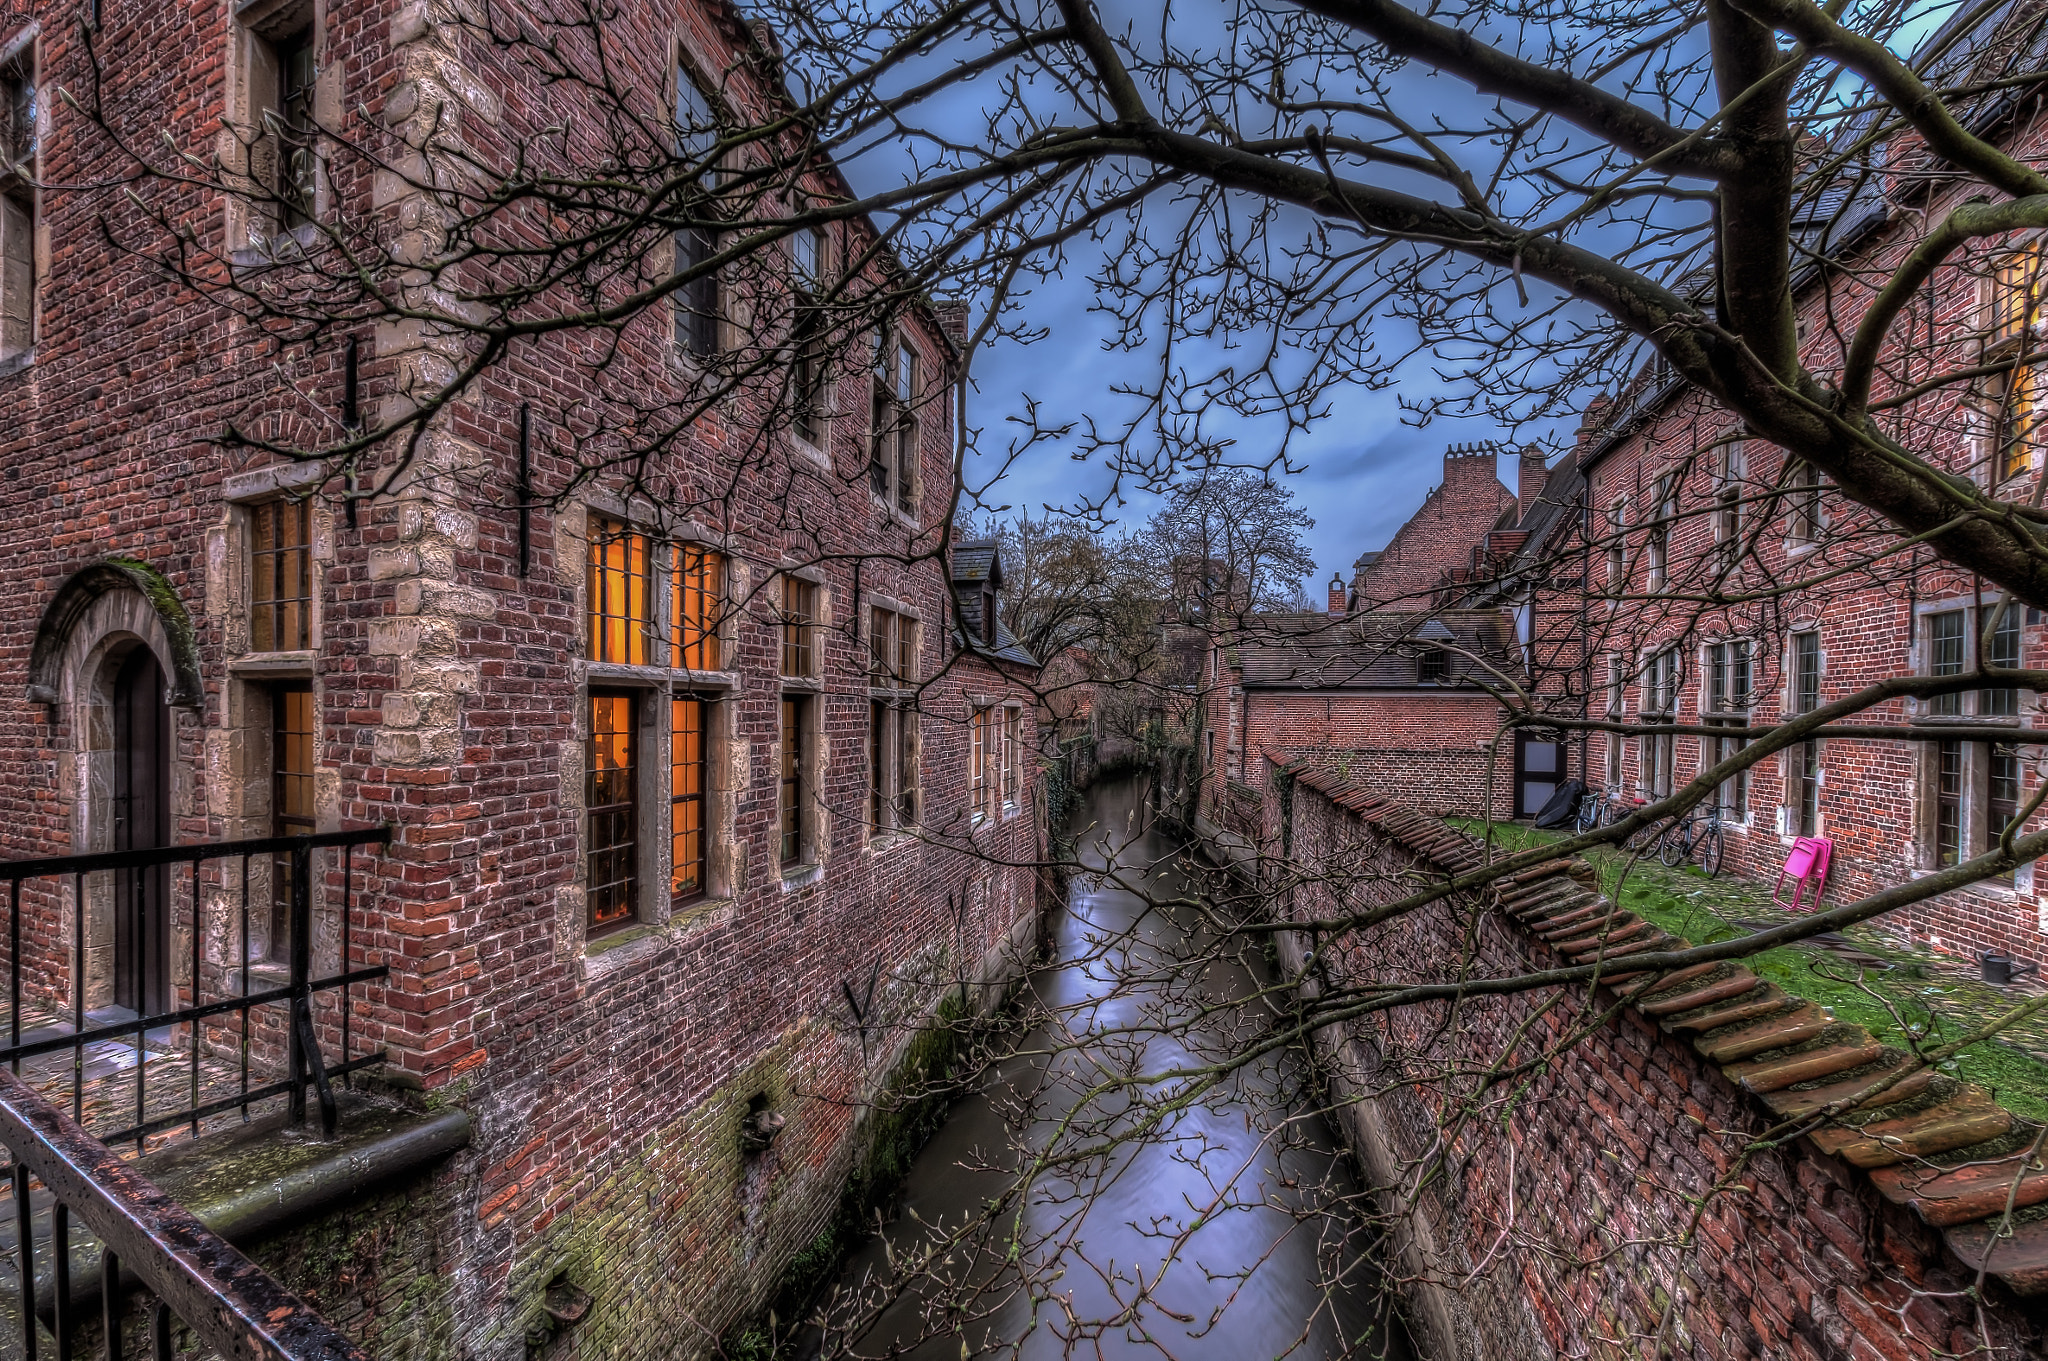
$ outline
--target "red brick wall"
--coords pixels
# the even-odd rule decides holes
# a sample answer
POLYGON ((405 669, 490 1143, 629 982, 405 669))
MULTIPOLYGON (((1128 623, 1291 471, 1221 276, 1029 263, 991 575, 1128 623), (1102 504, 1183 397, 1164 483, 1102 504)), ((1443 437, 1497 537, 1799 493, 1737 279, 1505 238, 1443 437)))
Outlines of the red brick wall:
MULTIPOLYGON (((1490 696, 1429 693, 1406 695, 1333 694, 1325 696, 1252 690, 1249 699, 1251 749, 1267 758, 1252 761, 1247 782, 1261 788, 1269 777, 1270 761, 1311 759, 1328 768, 1339 770, 1419 809, 1433 813, 1476 812, 1486 804, 1491 746, 1500 735, 1501 707, 1490 696)), ((1492 767, 1492 805, 1498 817, 1512 814, 1512 743, 1503 743, 1501 760, 1492 767)))
MULTIPOLYGON (((1392 1160, 1426 1158, 1451 1126, 1448 1185, 1419 1197, 1423 1227, 1395 1231, 1418 1328, 1437 1356, 1682 1356, 1711 1361, 2034 1355, 2038 1329, 1995 1279, 1974 1304, 1975 1278, 1915 1215, 1880 1198, 1861 1174, 1801 1141, 1751 1146, 1766 1125, 1749 1098, 1690 1048, 1629 1008, 1606 1020, 1582 996, 1543 991, 1402 1008, 1359 1025, 1347 1052, 1332 1051, 1338 1090, 1357 1103, 1339 1109, 1354 1138, 1384 1140, 1392 1160), (1509 1048, 1537 1070, 1482 1094, 1445 1072, 1488 1072, 1509 1048)), ((1496 911, 1456 898, 1390 922, 1343 946, 1318 936, 1319 969, 1378 987, 1459 977, 1467 940, 1477 949, 1470 977, 1507 977, 1562 962, 1496 911)), ((1279 841, 1281 808, 1292 805, 1286 844, 1306 879, 1283 908, 1295 917, 1328 916, 1334 909, 1394 900, 1415 858, 1307 785, 1295 784, 1288 799, 1268 798, 1268 837, 1279 841)), ((1286 967, 1301 968, 1305 941, 1282 936, 1286 967)))

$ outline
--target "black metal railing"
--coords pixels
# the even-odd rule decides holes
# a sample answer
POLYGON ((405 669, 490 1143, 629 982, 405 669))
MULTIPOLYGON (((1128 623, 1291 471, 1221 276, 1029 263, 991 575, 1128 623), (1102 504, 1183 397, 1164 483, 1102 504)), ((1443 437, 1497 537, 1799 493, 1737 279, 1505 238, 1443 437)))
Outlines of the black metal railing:
POLYGON ((355 967, 356 848, 389 843, 389 828, 222 842, 0 862, 0 879, 8 898, 8 1044, 0 1050, 0 1062, 19 1075, 24 1061, 69 1049, 71 1053, 71 1118, 84 1125, 88 1047, 133 1040, 134 1121, 97 1136, 110 1145, 132 1140, 141 1151, 149 1136, 185 1124, 196 1137, 204 1120, 280 1095, 287 1097, 292 1121, 305 1122, 309 1086, 317 1093, 324 1132, 332 1138, 337 1111, 331 1081, 384 1060, 384 1051, 353 1054, 351 986, 387 977, 386 966, 355 967), (115 874, 114 928, 139 948, 156 932, 164 944, 160 1009, 150 1010, 148 986, 135 985, 137 1005, 88 1016, 86 961, 89 877, 115 874), (24 967, 38 964, 61 968, 61 944, 45 942, 55 958, 24 955, 24 884, 50 880, 55 891, 29 907, 70 913, 71 955, 67 1021, 24 1034, 24 967), (251 862, 263 856, 273 861, 257 879, 285 877, 288 891, 284 980, 276 985, 276 962, 252 958, 251 862), (315 852, 338 850, 339 883, 321 886, 339 894, 338 971, 322 978, 312 977, 315 852), (147 1110, 151 1035, 176 1039, 181 1026, 189 1067, 185 1102, 152 1114, 147 1110), (239 927, 229 960, 206 960, 202 878, 209 866, 228 866, 210 882, 223 893, 238 892, 239 927), (284 1078, 252 1085, 252 1013, 282 1006, 284 1078), (173 873, 183 871, 187 881, 189 974, 183 1006, 167 974, 173 873), (202 1064, 209 1050, 202 1026, 215 1032, 214 1053, 231 1043, 237 1053, 235 1090, 202 1099, 202 1064), (330 1063, 321 1052, 312 999, 329 992, 337 995, 340 1055, 330 1063), (208 1000, 203 993, 209 964, 221 992, 233 993, 208 1000), (145 907, 149 874, 158 874, 156 907, 145 907), (71 901, 65 905, 61 886, 69 880, 71 901))
POLYGON ((368 1361, 357 1347, 108 1147, 185 1125, 195 1137, 209 1118, 283 1095, 292 1122, 306 1122, 308 1087, 317 1093, 325 1134, 333 1137, 337 1112, 331 1080, 383 1060, 384 1052, 354 1054, 350 986, 388 976, 385 966, 356 967, 357 848, 389 843, 389 828, 0 862, 8 905, 8 1045, 0 1050, 0 1140, 12 1156, 11 1183, 24 1357, 35 1360, 44 1323, 59 1361, 70 1361, 92 1310, 73 1296, 92 1287, 75 1273, 98 1267, 102 1355, 121 1361, 132 1290, 143 1289, 141 1329, 145 1349, 166 1361, 173 1355, 174 1317, 222 1356, 294 1361, 368 1361), (184 871, 190 969, 182 999, 169 975, 167 951, 155 983, 129 978, 135 1007, 89 1014, 86 951, 92 875, 116 875, 113 893, 101 895, 133 949, 151 940, 144 910, 155 910, 159 943, 167 940, 174 911, 171 875, 184 871), (84 1126, 89 1048, 132 1040, 134 1077, 133 1123, 95 1138, 84 1126), (257 961, 252 952, 252 862, 264 867, 254 884, 285 896, 283 982, 275 983, 278 961, 257 961), (149 1112, 150 1046, 181 1038, 188 1066, 182 1102, 149 1112), (226 959, 206 957, 206 889, 237 894, 235 939, 226 959), (338 971, 313 978, 315 890, 338 905, 338 971), (21 1074, 24 1062, 70 1050, 70 1113, 28 1079, 62 1074, 21 1074), (252 1053, 265 1034, 282 1043, 283 1079, 252 1082, 252 1053), (230 1046, 236 1053, 228 1092, 202 1096, 202 1063, 230 1046), (332 993, 327 1019, 338 1022, 340 1053, 331 1063, 321 1051, 313 999, 332 993), (68 911, 71 936, 68 981, 56 987, 66 962, 59 933, 25 931, 25 910, 46 926, 68 911), (46 1005, 63 1020, 24 1033, 25 1012, 46 1005), (281 1024, 253 1034, 251 1016, 264 1008, 282 1009, 281 1024), (25 975, 45 985, 36 999, 24 996, 25 975), (316 857, 322 850, 339 853, 317 878, 316 857), (39 1248, 35 1223, 45 1212, 49 1229, 39 1248))
POLYGON ((73 1301, 73 1217, 99 1241, 101 1356, 122 1361, 130 1304, 140 1304, 143 1340, 154 1361, 173 1361, 174 1316, 222 1358, 262 1358, 266 1361, 369 1361, 365 1353, 164 1191, 12 1073, 0 1067, 0 1137, 14 1157, 12 1181, 24 1361, 36 1361, 40 1353, 39 1316, 48 1319, 57 1361, 71 1361, 91 1312, 73 1301), (49 1200, 49 1236, 37 1253, 34 1184, 39 1182, 49 1200), (138 1286, 154 1298, 130 1297, 138 1286), (39 1285, 38 1257, 48 1266, 39 1285))

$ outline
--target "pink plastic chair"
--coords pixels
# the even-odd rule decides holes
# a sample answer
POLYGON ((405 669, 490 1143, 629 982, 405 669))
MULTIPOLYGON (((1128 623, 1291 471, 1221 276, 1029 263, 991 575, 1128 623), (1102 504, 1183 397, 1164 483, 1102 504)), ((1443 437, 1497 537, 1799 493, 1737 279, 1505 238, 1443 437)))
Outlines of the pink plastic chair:
POLYGON ((1814 890, 1811 902, 1806 904, 1807 910, 1816 910, 1820 905, 1830 864, 1832 843, 1830 839, 1801 837, 1795 839, 1774 891, 1773 905, 1796 911, 1800 909, 1802 899, 1809 884, 1814 890), (1788 905, 1782 899, 1782 888, 1788 877, 1796 882, 1794 897, 1788 905))

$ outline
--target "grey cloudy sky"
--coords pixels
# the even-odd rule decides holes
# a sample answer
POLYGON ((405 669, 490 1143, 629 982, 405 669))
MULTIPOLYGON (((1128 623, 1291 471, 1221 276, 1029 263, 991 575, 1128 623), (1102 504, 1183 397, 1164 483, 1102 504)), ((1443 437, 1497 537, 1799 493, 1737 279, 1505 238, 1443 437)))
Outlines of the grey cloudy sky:
MULTIPOLYGON (((1308 537, 1319 575, 1307 585, 1316 598, 1333 570, 1347 576, 1358 553, 1382 546, 1440 479, 1442 452, 1451 444, 1503 438, 1503 431, 1492 421, 1437 419, 1421 430, 1403 422, 1398 396, 1437 382, 1426 372, 1395 388, 1374 391, 1359 387, 1334 396, 1331 414, 1295 446, 1294 462, 1303 470, 1283 479, 1317 522, 1308 537)), ((979 429, 980 457, 968 463, 969 486, 981 485, 999 469, 1010 423, 1024 412, 1027 397, 1037 401, 1049 420, 1090 412, 1102 417, 1121 408, 1111 389, 1117 374, 1139 372, 1132 358, 1104 352, 1102 321, 1087 311, 1093 287, 1087 279, 1073 277, 1040 286, 1027 303, 1029 320, 1048 329, 1048 337, 1032 345, 999 344, 975 359, 976 391, 970 396, 968 425, 979 429)), ((1082 466, 1055 452, 1039 451, 1017 464, 985 495, 990 507, 1006 504, 1039 514, 1042 507, 1068 505, 1077 494, 1098 493, 1110 483, 1106 469, 1082 466)), ((1256 421, 1244 423, 1233 461, 1256 462, 1264 456, 1256 421)), ((1134 497, 1120 514, 1127 519, 1142 519, 1157 506, 1155 498, 1134 497)), ((1277 427, 1263 434, 1265 450, 1275 446, 1283 432, 1277 427)), ((1513 486, 1513 467, 1502 466, 1503 480, 1513 486)))

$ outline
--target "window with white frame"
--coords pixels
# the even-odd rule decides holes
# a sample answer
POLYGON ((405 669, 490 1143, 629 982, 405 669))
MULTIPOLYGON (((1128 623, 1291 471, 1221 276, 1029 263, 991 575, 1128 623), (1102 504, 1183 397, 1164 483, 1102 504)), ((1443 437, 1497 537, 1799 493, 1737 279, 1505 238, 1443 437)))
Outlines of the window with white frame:
POLYGON ((916 690, 919 623, 915 617, 893 608, 870 606, 868 628, 870 705, 868 817, 871 837, 914 826, 918 818, 920 721, 916 690))
POLYGON ((1652 516, 1645 540, 1646 588, 1651 591, 1664 590, 1668 579, 1668 556, 1670 531, 1677 506, 1677 479, 1675 474, 1665 474, 1655 482, 1652 516))
POLYGON ((998 712, 992 704, 973 707, 970 717, 970 794, 972 819, 976 824, 993 815, 1000 756, 1001 727, 998 712))
MULTIPOLYGON (((1611 722, 1620 723, 1625 713, 1626 662, 1618 655, 1610 655, 1607 660, 1606 715, 1611 722)), ((1618 790, 1623 780, 1623 736, 1617 731, 1609 731, 1605 739, 1605 780, 1609 791, 1618 790)))
POLYGON ((1713 526, 1717 551, 1723 566, 1732 566, 1741 555, 1744 524, 1744 484, 1747 466, 1744 443, 1736 441, 1726 444, 1721 452, 1719 473, 1716 481, 1713 526))
POLYGON ((1010 706, 1003 711, 1002 738, 1003 745, 1002 766, 1002 800, 1005 811, 1015 811, 1022 796, 1023 784, 1022 759, 1022 709, 1010 706))
MULTIPOLYGON (((1645 723, 1668 724, 1675 722, 1679 677, 1677 648, 1670 648, 1652 655, 1645 668, 1641 683, 1640 717, 1645 723)), ((1676 736, 1668 734, 1645 734, 1642 740, 1638 776, 1642 796, 1651 799, 1666 798, 1672 791, 1676 736)))
MULTIPOLYGON (((1820 834, 1821 743, 1814 739, 1799 744, 1786 754, 1791 770, 1787 783, 1790 800, 1790 819, 1794 835, 1812 837, 1820 834)), ((1795 715, 1809 713, 1820 706, 1822 660, 1819 633, 1811 629, 1791 635, 1789 711, 1795 715)))
POLYGON ((1785 478, 1786 538, 1794 544, 1817 543, 1822 533, 1821 475, 1817 467, 1805 459, 1789 458, 1785 478))
MULTIPOLYGON (((1711 728, 1746 729, 1749 725, 1752 693, 1751 648, 1748 640, 1730 640, 1710 644, 1707 649, 1707 681, 1702 698, 1702 722, 1711 728)), ((1725 818, 1738 822, 1747 818, 1748 774, 1745 768, 1721 782, 1717 795, 1725 818)), ((1732 758, 1748 745, 1747 736, 1733 734, 1710 739, 1707 755, 1710 765, 1717 765, 1732 758)))
MULTIPOLYGON (((2016 817, 2022 795, 2022 771, 2018 748, 2014 743, 1956 738, 1923 743, 1921 792, 1928 862, 1935 868, 1949 867, 1986 850, 2016 817)), ((2017 668, 2022 657, 2021 607, 2000 602, 1986 602, 1981 615, 1973 605, 1932 610, 1922 614, 1921 639, 1923 674, 1958 677, 1973 670, 1972 654, 1980 655, 1986 668, 2017 668)), ((2017 687, 1993 687, 1932 697, 1922 707, 1927 718, 1999 722, 2018 719, 2021 697, 2017 687)))

